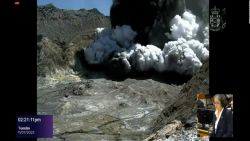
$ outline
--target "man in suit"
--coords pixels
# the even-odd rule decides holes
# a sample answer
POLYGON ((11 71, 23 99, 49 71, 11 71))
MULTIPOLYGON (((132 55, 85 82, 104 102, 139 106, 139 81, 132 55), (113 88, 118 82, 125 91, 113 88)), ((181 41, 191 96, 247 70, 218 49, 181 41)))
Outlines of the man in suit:
POLYGON ((225 138, 232 137, 233 137, 233 116, 231 111, 226 108, 227 103, 226 96, 222 94, 218 94, 213 97, 213 100, 215 108, 215 113, 213 119, 213 130, 210 136, 210 137, 214 138, 220 138, 227 137, 225 138))

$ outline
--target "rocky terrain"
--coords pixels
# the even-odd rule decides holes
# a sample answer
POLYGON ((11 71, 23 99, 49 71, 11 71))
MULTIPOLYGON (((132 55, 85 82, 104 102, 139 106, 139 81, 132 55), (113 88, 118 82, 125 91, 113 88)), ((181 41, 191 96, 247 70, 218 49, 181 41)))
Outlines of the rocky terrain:
POLYGON ((83 9, 77 10, 66 10, 57 8, 51 4, 43 6, 38 6, 37 11, 37 52, 38 76, 44 76, 48 74, 52 74, 56 72, 56 70, 77 69, 76 55, 82 48, 86 47, 93 41, 95 37, 94 32, 97 27, 110 27, 110 22, 109 17, 107 17, 102 14, 96 9, 87 10, 83 9))
MULTIPOLYGON (((148 139, 148 140, 152 140, 165 139, 172 138, 171 141, 183 140, 184 138, 188 136, 192 136, 193 138, 195 134, 196 134, 193 128, 196 127, 193 125, 196 125, 197 121, 195 117, 197 111, 196 108, 196 94, 199 93, 209 94, 209 62, 206 62, 202 67, 182 88, 182 89, 179 94, 176 101, 171 105, 164 108, 161 113, 158 117, 154 124, 153 129, 154 127, 153 131, 157 133, 158 132, 163 135, 166 135, 164 136, 159 136, 156 134, 151 135, 148 139), (172 124, 176 126, 177 127, 173 130, 179 129, 181 129, 177 132, 177 135, 172 135, 173 133, 169 135, 169 131, 163 130, 161 130, 167 127, 165 126, 169 126, 168 124, 172 125, 172 124), (181 126, 178 124, 173 124, 174 120, 181 121, 181 126), (181 132, 181 131, 190 132, 190 134, 184 133, 182 134, 178 132, 181 132), (186 130, 186 127, 190 127, 188 128, 186 130)), ((189 140, 193 140, 189 137, 188 139, 189 140)))
POLYGON ((37 50, 38 71, 37 86, 37 108, 38 114, 50 114, 54 116, 54 135, 53 139, 38 139, 42 140, 69 141, 94 141, 98 140, 107 141, 116 141, 120 140, 124 141, 159 140, 179 140, 190 136, 190 140, 195 133, 193 128, 196 122, 195 118, 196 112, 195 106, 196 94, 200 92, 208 93, 208 87, 209 81, 208 77, 209 71, 209 62, 206 62, 199 71, 191 79, 169 74, 150 74, 139 76, 129 76, 121 79, 117 79, 111 75, 99 70, 95 70, 91 69, 83 63, 79 54, 83 48, 88 46, 93 40, 94 36, 93 32, 96 27, 110 26, 109 18, 104 16, 96 10, 86 10, 82 9, 77 11, 69 10, 64 10, 56 8, 52 5, 47 5, 38 8, 37 12, 38 16, 38 23, 37 27, 38 31, 37 50))
POLYGON ((96 73, 88 79, 81 77, 72 81, 66 81, 74 75, 65 79, 59 83, 57 82, 53 85, 38 88, 37 92, 38 114, 52 114, 54 117, 54 136, 53 140, 135 140, 153 140, 173 138, 185 138, 188 136, 194 136, 195 130, 191 128, 187 130, 183 127, 194 127, 196 122, 194 117, 196 112, 195 107, 196 93, 201 92, 208 93, 208 63, 189 81, 183 85, 174 85, 168 84, 151 79, 135 79, 129 78, 123 81, 116 81, 103 77, 106 75, 96 73), (158 133, 159 135, 154 135, 158 133))
POLYGON ((77 10, 66 10, 57 8, 51 4, 47 4, 49 5, 42 6, 38 6, 37 11, 37 35, 41 34, 45 35, 49 38, 58 42, 65 42, 65 44, 71 43, 75 43, 80 40, 83 40, 80 38, 85 38, 85 39, 89 38, 93 35, 93 31, 98 27, 108 27, 110 26, 110 22, 109 17, 105 16, 96 9, 87 10, 83 9, 77 10))
POLYGON ((171 105, 176 101, 182 86, 170 85, 158 82, 151 79, 141 80, 131 79, 127 79, 124 81, 119 82, 105 79, 106 78, 90 79, 83 79, 81 81, 67 84, 59 84, 54 87, 49 87, 38 89, 37 99, 38 107, 38 114, 52 114, 54 117, 54 135, 55 139, 76 140, 99 140, 103 139, 108 140, 141 140, 149 135, 154 122, 163 109, 165 108, 167 104, 171 105))

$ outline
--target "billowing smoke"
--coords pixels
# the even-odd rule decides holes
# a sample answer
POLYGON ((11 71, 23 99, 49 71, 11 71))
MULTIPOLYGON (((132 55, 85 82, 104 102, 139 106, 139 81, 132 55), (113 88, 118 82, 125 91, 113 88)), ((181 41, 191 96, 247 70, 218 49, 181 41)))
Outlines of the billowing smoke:
POLYGON ((120 27, 118 26, 114 29, 110 29, 98 28, 96 29, 97 39, 90 47, 86 48, 85 53, 85 58, 89 64, 98 64, 105 63, 110 56, 112 54, 116 52, 120 52, 129 48, 132 44, 132 42, 136 35, 136 32, 133 31, 130 26, 128 26, 124 25, 120 27))
POLYGON ((171 29, 170 27, 171 34, 166 34, 170 37, 169 38, 177 39, 180 38, 191 39, 196 37, 199 28, 199 24, 196 23, 196 16, 192 14, 189 12, 185 11, 182 16, 176 15, 170 22, 171 29))
MULTIPOLYGON (((135 38, 137 34, 130 26, 126 25, 121 26, 117 26, 113 29, 109 29, 97 28, 97 39, 92 45, 85 49, 85 58, 89 64, 104 64, 113 65, 117 68, 122 69, 126 73, 133 71, 143 71, 154 70, 159 72, 168 71, 173 71, 177 72, 181 74, 192 75, 202 66, 202 62, 206 61, 209 57, 209 52, 205 45, 198 40, 194 39, 198 30, 199 25, 196 21, 196 17, 190 12, 184 12, 182 16, 177 15, 172 19, 170 23, 171 27, 170 32, 167 36, 171 36, 176 41, 170 41, 165 44, 162 50, 158 47, 154 45, 142 45, 139 43, 134 43, 135 38)), ((207 34, 205 30, 203 34, 207 34)))
POLYGON ((159 0, 113 0, 113 3, 110 10, 110 14, 111 24, 114 29, 116 26, 129 25, 136 33, 137 31, 137 35, 134 40, 139 43, 145 45, 149 44, 149 33, 151 29, 157 15, 159 9, 158 4, 159 0))
POLYGON ((203 31, 204 38, 204 42, 203 40, 204 45, 208 50, 209 48, 209 28, 210 27, 206 26, 203 31))

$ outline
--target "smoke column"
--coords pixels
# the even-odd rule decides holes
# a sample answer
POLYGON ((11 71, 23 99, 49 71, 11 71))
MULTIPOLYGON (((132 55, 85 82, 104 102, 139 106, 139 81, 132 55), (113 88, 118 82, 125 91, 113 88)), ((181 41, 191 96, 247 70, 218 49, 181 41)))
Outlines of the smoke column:
POLYGON ((132 70, 140 71, 144 71, 153 70, 160 72, 167 71, 173 71, 177 72, 181 74, 190 75, 194 74, 202 65, 202 62, 206 61, 209 57, 209 52, 202 42, 197 40, 193 39, 196 35, 199 25, 195 21, 195 17, 192 13, 188 12, 184 12, 182 16, 176 15, 171 22, 171 33, 168 34, 177 40, 165 43, 163 50, 156 46, 152 45, 148 45, 144 46, 139 43, 135 43, 133 42, 137 33, 133 31, 131 27, 127 25, 117 26, 113 29, 108 29, 98 28, 96 33, 97 35, 97 40, 89 47, 85 49, 85 58, 89 64, 106 64, 110 63, 110 65, 114 64, 118 62, 123 65, 124 71, 129 72, 132 70))
MULTIPOLYGON (((199 22, 202 18, 197 19, 197 18, 190 10, 186 9, 186 0, 181 0, 177 2, 176 1, 166 0, 164 1, 173 4, 184 4, 184 13, 174 15, 167 24, 169 28, 165 33, 166 37, 170 39, 170 41, 165 42, 163 46, 158 46, 151 44, 145 44, 148 40, 146 36, 150 32, 142 30, 150 30, 152 22, 152 19, 156 19, 155 14, 146 17, 138 18, 147 9, 140 10, 141 7, 137 7, 142 1, 139 0, 133 5, 132 1, 115 0, 112 8, 111 9, 111 16, 112 28, 96 28, 96 38, 95 42, 85 49, 84 54, 85 54, 85 58, 88 64, 113 66, 113 71, 121 71, 124 73, 129 73, 135 71, 140 72, 152 70, 159 72, 172 71, 186 75, 193 75, 202 65, 205 61, 209 59, 209 30, 208 26, 204 26, 204 22, 199 22), (123 20, 122 18, 113 18, 121 14, 119 10, 127 6, 126 4, 130 4, 132 8, 130 12, 133 11, 132 13, 128 13, 135 22, 131 22, 128 17, 123 20), (137 39, 143 39, 147 39, 143 41, 137 39), (134 11, 138 11, 137 15, 134 11), (122 21, 118 20, 122 19, 122 21), (122 24, 127 23, 129 24, 122 24)), ((147 0, 142 6, 154 11, 158 0, 147 0)), ((201 3, 197 1, 197 5, 201 3)))
POLYGON ((184 6, 184 11, 186 11, 186 0, 183 0, 184 6))

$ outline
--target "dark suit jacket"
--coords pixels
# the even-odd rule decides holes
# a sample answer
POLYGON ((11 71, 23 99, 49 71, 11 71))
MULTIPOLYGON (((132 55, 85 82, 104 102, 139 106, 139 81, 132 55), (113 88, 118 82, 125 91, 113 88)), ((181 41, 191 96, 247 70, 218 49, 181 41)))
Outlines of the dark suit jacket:
POLYGON ((215 134, 215 126, 216 116, 214 113, 213 123, 212 121, 213 125, 213 130, 210 136, 213 137, 219 137, 217 138, 224 137, 233 137, 233 116, 232 111, 231 111, 226 108, 224 108, 219 121, 217 127, 217 131, 215 134))

